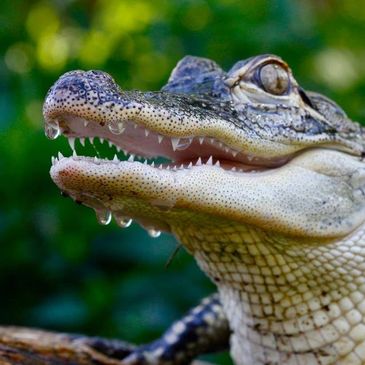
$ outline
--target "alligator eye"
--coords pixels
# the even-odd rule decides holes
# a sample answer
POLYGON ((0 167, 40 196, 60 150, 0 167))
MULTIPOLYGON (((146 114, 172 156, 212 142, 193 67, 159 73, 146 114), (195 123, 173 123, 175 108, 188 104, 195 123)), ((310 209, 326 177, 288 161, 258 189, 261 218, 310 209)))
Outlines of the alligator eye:
POLYGON ((274 63, 270 63, 263 66, 258 70, 258 76, 260 83, 262 87, 265 91, 275 95, 282 95, 288 92, 289 88, 289 76, 287 72, 283 67, 278 64, 274 63))

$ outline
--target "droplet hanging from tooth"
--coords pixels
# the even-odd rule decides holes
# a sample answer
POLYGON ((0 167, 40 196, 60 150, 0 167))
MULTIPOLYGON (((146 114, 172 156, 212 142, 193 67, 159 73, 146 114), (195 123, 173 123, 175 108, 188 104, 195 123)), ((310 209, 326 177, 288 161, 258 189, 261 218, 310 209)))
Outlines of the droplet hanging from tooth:
POLYGON ((123 121, 111 121, 108 126, 109 129, 111 133, 119 135, 119 134, 123 133, 126 127, 123 121))
POLYGON ((179 150, 184 150, 188 148, 190 146, 192 142, 192 138, 171 138, 171 141, 172 147, 174 151, 179 150))
POLYGON ((161 231, 157 230, 153 228, 148 228, 150 229, 147 229, 148 234, 153 238, 156 238, 160 236, 161 235, 161 231))
POLYGON ((119 212, 113 212, 114 218, 119 227, 124 228, 125 228, 129 227, 132 223, 133 220, 130 218, 123 215, 119 212))
POLYGON ((96 216, 99 223, 103 225, 107 225, 111 222, 112 216, 111 212, 109 210, 95 209, 96 216))
POLYGON ((47 137, 48 138, 52 140, 56 139, 61 133, 61 130, 59 124, 57 120, 55 120, 51 122, 46 122, 45 129, 45 134, 47 137))

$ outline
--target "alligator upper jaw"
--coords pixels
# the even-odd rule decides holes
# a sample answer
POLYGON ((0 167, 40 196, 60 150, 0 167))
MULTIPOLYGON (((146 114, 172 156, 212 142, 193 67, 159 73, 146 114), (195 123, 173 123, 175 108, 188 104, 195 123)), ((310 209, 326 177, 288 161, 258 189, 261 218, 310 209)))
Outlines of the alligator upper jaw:
POLYGON ((109 146, 116 149, 115 159, 122 159, 119 154, 122 150, 125 156, 140 157, 148 159, 158 157, 168 158, 172 162, 164 166, 187 165, 204 163, 221 165, 223 168, 243 171, 260 170, 281 166, 291 158, 293 154, 271 158, 260 157, 248 151, 242 151, 229 146, 217 138, 205 136, 170 137, 157 132, 149 128, 139 120, 126 120, 104 125, 86 118, 66 113, 62 113, 54 117, 46 119, 46 134, 52 139, 61 134, 68 138, 69 143, 74 153, 76 153, 75 141, 79 140, 80 145, 84 146, 87 139, 93 144, 95 136, 102 141, 108 141, 109 146))

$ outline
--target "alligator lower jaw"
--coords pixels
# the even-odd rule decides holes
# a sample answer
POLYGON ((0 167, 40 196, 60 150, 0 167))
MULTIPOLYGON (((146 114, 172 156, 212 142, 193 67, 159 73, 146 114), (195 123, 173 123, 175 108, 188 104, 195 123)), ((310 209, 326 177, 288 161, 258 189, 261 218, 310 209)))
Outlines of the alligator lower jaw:
MULTIPOLYGON (((68 140, 74 157, 76 157, 75 141, 79 140, 80 146, 84 146, 87 139, 93 144, 95 138, 99 138, 101 143, 108 141, 109 147, 114 148, 116 152, 112 161, 95 157, 93 161, 98 164, 103 163, 120 163, 118 153, 123 151, 129 162, 133 162, 135 157, 140 159, 145 158, 145 162, 154 166, 154 162, 147 159, 162 157, 169 159, 172 163, 162 164, 158 168, 177 170, 205 164, 212 165, 235 172, 258 172, 281 166, 289 160, 292 156, 277 157, 272 159, 259 157, 252 153, 245 151, 240 151, 211 136, 195 136, 177 137, 165 136, 149 129, 138 123, 127 121, 110 124, 106 126, 73 115, 64 115, 46 122, 46 133, 52 140, 62 133, 68 140)), ((57 164, 58 157, 52 158, 52 164, 57 164)), ((79 159, 87 157, 78 156, 79 159)), ((59 154, 59 158, 64 157, 59 154)))

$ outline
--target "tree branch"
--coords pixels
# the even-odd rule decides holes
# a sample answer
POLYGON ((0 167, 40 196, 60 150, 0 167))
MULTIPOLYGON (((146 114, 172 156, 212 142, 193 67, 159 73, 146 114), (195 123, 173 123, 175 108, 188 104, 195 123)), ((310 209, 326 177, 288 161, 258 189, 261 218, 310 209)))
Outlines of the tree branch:
MULTIPOLYGON (((123 341, 105 339, 96 337, 88 337, 80 335, 74 335, 50 332, 48 331, 17 327, 0 327, 0 365, 104 365, 123 365, 122 359, 128 355, 136 347, 123 341)), ((198 361, 194 361, 193 365, 209 365, 209 364, 198 361)))

